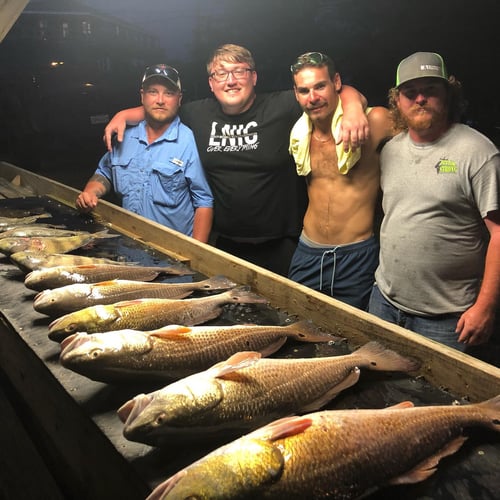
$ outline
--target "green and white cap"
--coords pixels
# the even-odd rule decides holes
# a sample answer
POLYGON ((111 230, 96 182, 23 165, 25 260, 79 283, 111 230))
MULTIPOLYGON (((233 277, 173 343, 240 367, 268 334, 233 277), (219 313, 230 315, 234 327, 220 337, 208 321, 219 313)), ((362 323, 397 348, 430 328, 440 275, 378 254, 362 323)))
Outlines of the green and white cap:
POLYGON ((446 67, 442 57, 439 54, 430 52, 417 52, 402 60, 398 66, 396 77, 396 88, 408 81, 419 78, 428 77, 434 77, 443 79, 448 81, 448 77, 446 67))

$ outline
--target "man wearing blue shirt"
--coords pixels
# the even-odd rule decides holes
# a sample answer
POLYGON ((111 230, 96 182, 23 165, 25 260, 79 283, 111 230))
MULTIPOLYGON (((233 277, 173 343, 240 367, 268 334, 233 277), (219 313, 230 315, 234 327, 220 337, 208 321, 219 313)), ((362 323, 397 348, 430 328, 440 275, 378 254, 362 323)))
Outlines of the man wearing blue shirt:
POLYGON ((128 128, 122 142, 115 145, 112 152, 108 152, 101 158, 98 168, 76 200, 76 207, 83 212, 91 211, 97 204, 99 199, 112 189, 120 196, 124 208, 204 242, 208 242, 213 216, 213 198, 199 158, 194 138, 190 129, 181 123, 178 114, 182 97, 181 86, 178 72, 173 68, 162 63, 147 68, 142 80, 141 99, 145 114, 145 119, 133 127, 128 128))

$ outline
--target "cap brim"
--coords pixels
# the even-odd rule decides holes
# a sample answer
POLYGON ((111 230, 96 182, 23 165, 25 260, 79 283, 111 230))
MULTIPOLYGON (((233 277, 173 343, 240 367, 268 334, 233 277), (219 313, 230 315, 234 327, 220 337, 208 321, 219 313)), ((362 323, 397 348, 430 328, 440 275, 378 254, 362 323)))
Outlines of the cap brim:
POLYGON ((175 82, 166 76, 164 75, 151 75, 145 79, 142 83, 143 88, 146 84, 149 84, 152 80, 156 80, 159 83, 166 84, 170 87, 178 91, 180 91, 180 89, 176 82, 175 82))

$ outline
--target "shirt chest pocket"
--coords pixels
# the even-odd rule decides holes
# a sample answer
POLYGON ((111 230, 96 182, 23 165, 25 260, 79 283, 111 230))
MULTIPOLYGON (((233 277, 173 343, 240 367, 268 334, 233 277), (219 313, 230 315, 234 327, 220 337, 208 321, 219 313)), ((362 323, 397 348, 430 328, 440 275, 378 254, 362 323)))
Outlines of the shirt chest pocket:
POLYGON ((112 167, 112 175, 114 191, 124 197, 127 197, 134 189, 134 185, 137 181, 137 169, 134 168, 134 164, 130 158, 119 158, 118 161, 114 161, 112 167))
POLYGON ((171 207, 177 206, 181 201, 183 196, 188 188, 183 168, 180 166, 170 163, 153 162, 150 181, 151 183, 151 191, 152 199, 155 204, 171 207))

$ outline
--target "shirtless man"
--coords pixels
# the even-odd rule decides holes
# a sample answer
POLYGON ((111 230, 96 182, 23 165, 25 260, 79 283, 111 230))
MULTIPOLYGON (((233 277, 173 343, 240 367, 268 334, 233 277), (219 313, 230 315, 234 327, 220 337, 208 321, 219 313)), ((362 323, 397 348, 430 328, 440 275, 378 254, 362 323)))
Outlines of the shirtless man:
POLYGON ((341 145, 335 145, 334 134, 343 114, 339 94, 342 84, 333 62, 327 55, 316 52, 301 55, 291 67, 294 81, 295 97, 305 112, 291 131, 290 150, 296 162, 298 175, 306 176, 309 202, 303 222, 303 230, 290 267, 289 278, 359 308, 366 309, 374 279, 374 273, 378 263, 379 244, 374 231, 375 214, 380 191, 379 145, 392 134, 392 125, 387 108, 377 107, 366 110, 371 134, 359 150, 345 152, 341 145))

